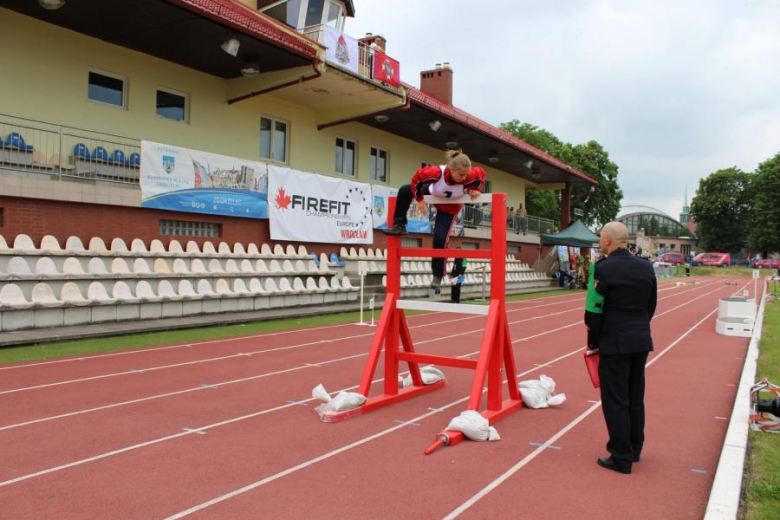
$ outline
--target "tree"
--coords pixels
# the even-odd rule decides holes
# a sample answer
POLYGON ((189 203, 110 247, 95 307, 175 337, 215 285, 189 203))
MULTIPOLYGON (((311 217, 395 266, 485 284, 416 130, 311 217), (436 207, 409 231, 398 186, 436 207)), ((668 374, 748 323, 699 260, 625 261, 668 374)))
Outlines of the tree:
MULTIPOLYGON (((618 184, 618 166, 610 160, 607 151, 597 141, 592 140, 585 144, 575 145, 562 141, 549 131, 528 123, 522 123, 516 119, 501 125, 501 129, 594 178, 598 184, 591 193, 591 186, 573 187, 571 195, 573 200, 579 200, 571 207, 583 210, 582 222, 589 226, 596 224, 602 225, 614 219, 619 211, 623 194, 618 184)), ((534 215, 552 219, 560 226, 560 194, 547 190, 531 190, 526 195, 528 213, 534 215)))
POLYGON ((615 219, 620 209, 623 193, 618 184, 618 166, 610 160, 608 152, 596 140, 591 140, 587 144, 573 146, 573 158, 569 164, 587 174, 598 182, 591 193, 591 186, 577 186, 572 189, 572 200, 579 200, 571 207, 583 210, 582 222, 588 226, 596 224, 600 227, 615 219))
POLYGON ((751 181, 752 205, 749 223, 749 242, 751 249, 761 251, 765 259, 768 253, 780 251, 780 190, 780 152, 776 156, 760 164, 751 181))
POLYGON ((751 175, 733 167, 723 170, 719 170, 700 180, 697 192, 691 203, 691 213, 697 223, 697 233, 701 247, 708 251, 737 252, 747 245, 747 225, 750 207, 750 185, 751 175))

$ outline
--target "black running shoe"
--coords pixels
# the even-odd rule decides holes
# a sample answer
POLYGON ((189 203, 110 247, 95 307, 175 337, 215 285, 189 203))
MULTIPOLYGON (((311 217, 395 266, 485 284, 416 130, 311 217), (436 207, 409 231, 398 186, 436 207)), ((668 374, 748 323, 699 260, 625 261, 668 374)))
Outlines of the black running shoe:
POLYGON ((394 224, 391 228, 384 230, 384 234, 396 236, 407 235, 408 233, 405 226, 397 224, 394 224))

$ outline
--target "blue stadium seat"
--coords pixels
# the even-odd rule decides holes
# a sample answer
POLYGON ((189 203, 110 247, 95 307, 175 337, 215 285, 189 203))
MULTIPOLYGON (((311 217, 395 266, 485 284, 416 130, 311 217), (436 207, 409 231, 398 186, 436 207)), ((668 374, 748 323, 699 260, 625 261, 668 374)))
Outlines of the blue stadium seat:
POLYGON ((101 146, 96 146, 93 152, 92 159, 97 162, 109 162, 109 155, 106 149, 101 146))
POLYGON ((112 164, 123 166, 127 166, 129 163, 126 158, 125 153, 121 150, 117 149, 113 151, 113 152, 108 162, 112 164))
POLYGON ((136 152, 130 155, 129 161, 129 165, 132 167, 140 167, 140 154, 136 152))
POLYGON ((31 152, 35 149, 33 145, 27 145, 23 137, 18 132, 14 132, 9 134, 4 144, 4 148, 17 150, 25 152, 31 152))
POLYGON ((339 267, 344 267, 346 266, 346 262, 340 259, 339 258, 335 252, 330 254, 329 261, 330 263, 339 267))
POLYGON ((91 154, 89 148, 83 143, 79 143, 74 146, 73 154, 74 158, 82 159, 87 161, 91 161, 91 154))
POLYGON ((309 254, 316 266, 319 267, 319 258, 317 254, 313 252, 312 252, 309 254))

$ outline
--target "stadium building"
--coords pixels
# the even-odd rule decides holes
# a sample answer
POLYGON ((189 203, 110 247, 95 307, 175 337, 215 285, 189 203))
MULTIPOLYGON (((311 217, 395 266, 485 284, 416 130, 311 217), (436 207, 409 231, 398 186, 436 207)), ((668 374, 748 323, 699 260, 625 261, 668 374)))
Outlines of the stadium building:
POLYGON ((648 206, 636 205, 628 205, 622 207, 616 219, 626 225, 629 231, 630 241, 636 248, 641 248, 644 253, 652 255, 673 251, 687 255, 693 252, 697 237, 694 232, 680 222, 660 210, 648 206))
MULTIPOLYGON (((395 60, 381 35, 352 39, 344 27, 357 10, 352 0, 136 0, 7 0, 0 7, 0 64, 0 231, 6 246, 4 269, 15 252, 44 251, 44 244, 67 251, 69 242, 81 242, 87 252, 103 243, 108 254, 130 251, 197 252, 247 250, 249 246, 300 250, 301 243, 270 241, 269 220, 208 213, 206 209, 142 207, 142 141, 367 183, 375 187, 398 188, 422 165, 441 163, 444 149, 459 147, 487 171, 488 191, 506 192, 511 208, 523 203, 528 190, 559 190, 562 195, 562 228, 570 222, 570 189, 577 185, 596 185, 592 178, 453 105, 454 71, 446 62, 420 73, 420 88, 399 82, 403 61, 395 60)), ((552 230, 552 222, 529 215, 527 223, 508 232, 508 251, 531 269, 541 252, 539 233, 552 230)), ((490 216, 477 210, 465 214, 462 234, 452 242, 465 248, 488 248, 490 216)), ((244 167, 209 173, 211 186, 221 189, 261 184, 255 173, 244 167)), ((306 242, 307 252, 329 255, 342 252, 341 244, 306 242)), ((407 245, 431 246, 431 234, 414 234, 404 239, 407 245)), ((386 237, 378 231, 368 248, 383 249, 386 237)), ((33 276, 37 257, 26 262, 33 276)), ((21 289, 29 301, 32 287, 21 289)), ((53 268, 63 274, 59 259, 53 268)))

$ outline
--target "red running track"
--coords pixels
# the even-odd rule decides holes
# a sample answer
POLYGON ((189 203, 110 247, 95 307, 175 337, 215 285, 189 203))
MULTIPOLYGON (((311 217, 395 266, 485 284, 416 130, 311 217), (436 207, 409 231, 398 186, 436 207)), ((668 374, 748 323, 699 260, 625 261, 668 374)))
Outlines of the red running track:
MULTIPOLYGON (((503 440, 496 443, 464 443, 424 458, 422 451, 449 419, 464 409, 472 372, 445 368, 449 384, 443 389, 341 424, 320 424, 309 398, 310 389, 321 381, 331 391, 352 387, 358 381, 373 330, 353 325, 309 329, 222 341, 0 367, 0 518, 159 518, 176 515, 209 518, 402 518, 483 517, 499 514, 525 518, 572 513, 578 518, 600 518, 605 511, 620 511, 620 518, 700 518, 705 506, 726 428, 731 407, 748 340, 715 335, 713 313, 718 299, 735 291, 722 280, 700 279, 698 284, 676 288, 674 282, 664 282, 653 330, 656 352, 648 369, 647 446, 632 476, 612 474, 595 466, 607 439, 596 392, 589 384, 580 355, 584 340, 581 293, 508 304, 520 380, 550 374, 570 399, 559 409, 521 411, 497 424, 503 440), (534 446, 552 440, 549 449, 534 446)), ((485 318, 439 314, 409 317, 417 350, 450 355, 472 355, 478 348, 485 318)))

